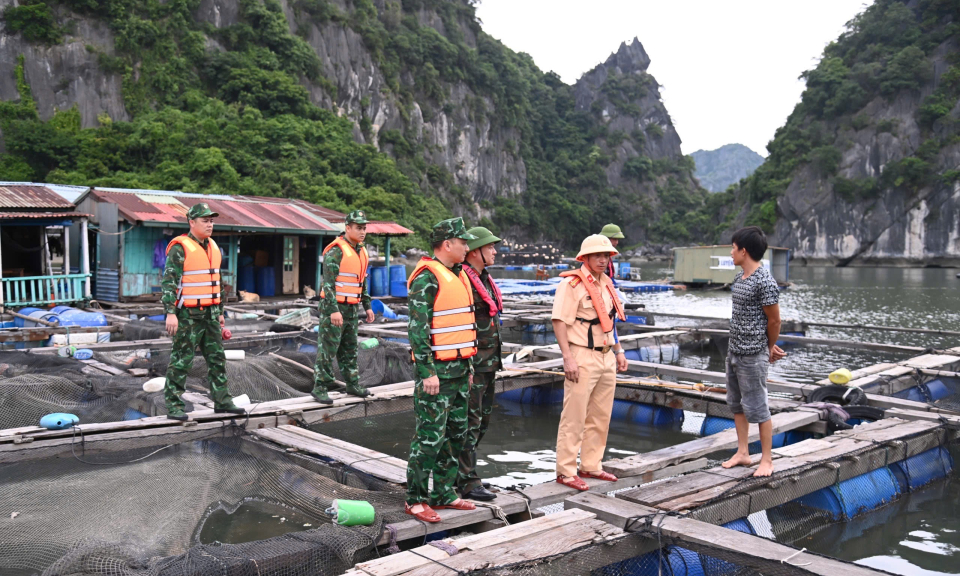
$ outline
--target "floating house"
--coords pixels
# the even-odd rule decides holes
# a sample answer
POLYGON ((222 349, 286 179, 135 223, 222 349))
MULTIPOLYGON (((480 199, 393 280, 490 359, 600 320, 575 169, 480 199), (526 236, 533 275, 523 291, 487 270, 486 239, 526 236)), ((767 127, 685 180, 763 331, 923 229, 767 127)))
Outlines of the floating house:
MULTIPOLYGON (((102 188, 92 188, 77 200, 78 211, 90 213, 97 232, 94 295, 98 300, 111 301, 155 300, 159 298, 166 246, 172 238, 188 231, 187 212, 192 205, 204 201, 218 214, 213 237, 223 251, 222 276, 229 297, 241 290, 258 293, 262 298, 299 295, 305 285, 319 286, 322 249, 344 230, 344 214, 303 200, 242 196, 194 194, 172 191, 102 188)), ((367 234, 392 236, 412 234, 410 230, 391 222, 370 222, 367 234)))
POLYGON ((89 215, 77 210, 75 204, 64 196, 83 194, 87 188, 78 187, 16 182, 0 182, 0 306, 16 307, 75 303, 91 298, 90 246, 87 223, 89 215))
MULTIPOLYGON (((674 281, 690 285, 721 285, 732 284, 738 270, 730 254, 732 245, 715 245, 711 246, 701 246, 674 248, 674 281)), ((785 248, 769 247, 761 263, 768 269, 779 284, 786 285, 789 281, 789 250, 785 248)))

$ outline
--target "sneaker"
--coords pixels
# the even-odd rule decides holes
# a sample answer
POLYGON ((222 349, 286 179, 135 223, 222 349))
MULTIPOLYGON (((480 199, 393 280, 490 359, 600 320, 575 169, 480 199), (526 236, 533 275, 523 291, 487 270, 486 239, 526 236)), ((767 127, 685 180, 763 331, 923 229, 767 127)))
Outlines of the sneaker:
POLYGON ((327 390, 322 388, 315 388, 311 393, 312 397, 319 403, 329 405, 333 403, 333 400, 329 396, 327 390))

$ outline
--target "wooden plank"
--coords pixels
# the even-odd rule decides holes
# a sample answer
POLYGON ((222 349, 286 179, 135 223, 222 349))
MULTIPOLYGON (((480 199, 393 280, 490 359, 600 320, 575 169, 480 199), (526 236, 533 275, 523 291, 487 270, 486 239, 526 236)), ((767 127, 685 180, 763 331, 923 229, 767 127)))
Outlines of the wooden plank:
MULTIPOLYGON (((635 456, 609 461, 603 464, 605 470, 619 476, 636 476, 648 471, 655 470, 689 460, 702 457, 717 451, 737 447, 736 429, 729 429, 716 434, 674 446, 635 456)), ((819 414, 805 411, 778 413, 771 418, 773 434, 784 432, 819 421, 819 414)), ((750 441, 756 440, 760 437, 758 427, 751 426, 750 441)))
MULTIPOLYGON (((882 573, 855 564, 839 561, 823 556, 801 552, 767 539, 688 518, 669 516, 656 516, 655 523, 665 535, 689 544, 723 549, 737 554, 737 564, 762 571, 768 569, 771 563, 778 563, 790 557, 790 563, 802 567, 805 572, 825 576, 835 576, 840 573, 846 576, 877 576, 882 573)), ((595 513, 597 518, 624 529, 629 518, 653 516, 658 511, 648 507, 597 494, 585 493, 566 500, 567 506, 579 508, 595 513)))
MULTIPOLYGON (((643 484, 697 470, 706 467, 708 463, 706 458, 689 461, 657 470, 647 472, 641 475, 621 478, 614 482, 607 482, 595 479, 584 478, 591 491, 602 492, 610 492, 643 484)), ((518 491, 530 499, 530 508, 537 508, 561 502, 568 497, 579 493, 579 491, 555 482, 546 482, 518 491)))
MULTIPOLYGON (((392 524, 397 534, 396 539, 400 541, 415 538, 421 538, 428 534, 474 524, 493 519, 494 515, 490 508, 478 506, 476 510, 469 511, 449 510, 440 510, 436 512, 442 517, 442 522, 434 524, 426 524, 413 518, 400 522, 392 524)), ((527 501, 522 497, 508 493, 501 492, 492 504, 499 506, 505 514, 509 515, 527 511, 527 501)), ((377 545, 389 544, 390 539, 389 531, 385 530, 377 545)))
POLYGON ((450 576, 453 570, 463 574, 476 570, 486 569, 545 559, 562 554, 589 544, 607 541, 624 536, 622 531, 602 521, 591 519, 579 523, 560 526, 548 532, 539 533, 523 539, 485 548, 477 551, 459 554, 439 563, 431 562, 406 573, 410 576, 450 576))
POLYGON ((395 458, 388 461, 381 460, 391 458, 384 454, 372 451, 367 451, 378 456, 372 457, 358 453, 356 445, 346 448, 341 445, 332 445, 322 440, 312 438, 292 432, 287 427, 279 428, 254 429, 253 434, 281 445, 294 448, 320 456, 332 459, 363 472, 390 482, 401 484, 406 483, 406 463, 395 458), (393 462, 400 462, 402 467, 393 462))
MULTIPOLYGON (((577 522, 583 522, 595 518, 594 514, 579 509, 565 511, 524 522, 510 525, 480 534, 457 539, 446 539, 445 542, 461 551, 478 550, 503 544, 554 529, 561 526, 577 522)), ((415 568, 428 564, 431 560, 441 560, 451 557, 435 546, 425 545, 409 551, 358 564, 353 568, 363 574, 371 576, 397 576, 415 568)))

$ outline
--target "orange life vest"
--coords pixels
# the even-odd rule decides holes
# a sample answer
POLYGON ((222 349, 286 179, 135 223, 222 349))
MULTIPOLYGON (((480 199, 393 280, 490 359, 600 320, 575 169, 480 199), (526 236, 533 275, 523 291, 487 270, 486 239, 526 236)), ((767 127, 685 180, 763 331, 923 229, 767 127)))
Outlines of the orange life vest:
MULTIPOLYGON (((342 258, 340 262, 339 272, 335 280, 335 292, 337 302, 343 304, 360 304, 364 283, 366 279, 369 258, 365 247, 361 247, 359 253, 340 235, 322 251, 325 256, 329 250, 335 246, 339 247, 342 252, 342 258)), ((324 298, 324 290, 322 289, 320 298, 324 298)))
MULTIPOLYGON (((614 324, 613 320, 614 314, 622 321, 626 321, 624 310, 615 291, 611 285, 606 286, 611 298, 613 305, 613 310, 607 311, 600 292, 585 270, 582 267, 575 270, 567 271, 560 274, 561 277, 575 277, 570 281, 573 287, 582 282, 593 304, 595 310, 598 316, 598 321, 603 332, 607 333, 613 330, 614 324)), ((591 325, 590 339, 592 342, 592 327, 591 325)))
POLYGON ((183 272, 178 286, 177 301, 177 307, 206 307, 221 303, 220 269, 222 256, 221 250, 212 238, 209 238, 206 252, 201 245, 187 235, 182 235, 171 240, 166 249, 167 255, 174 245, 179 244, 184 248, 185 258, 183 272))
POLYGON ((424 270, 430 270, 438 280, 439 288, 433 307, 433 317, 430 329, 432 351, 436 360, 449 361, 473 357, 477 352, 477 327, 474 312, 474 302, 469 277, 461 270, 459 277, 439 261, 424 257, 417 265, 408 279, 408 289, 412 284, 414 279, 424 270))

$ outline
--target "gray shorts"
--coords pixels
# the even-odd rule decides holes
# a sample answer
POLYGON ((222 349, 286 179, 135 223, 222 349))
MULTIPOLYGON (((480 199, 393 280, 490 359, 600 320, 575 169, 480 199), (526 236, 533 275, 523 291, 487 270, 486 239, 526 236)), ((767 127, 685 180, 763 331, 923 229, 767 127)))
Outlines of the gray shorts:
POLYGON ((766 383, 769 364, 769 355, 766 351, 755 355, 737 355, 729 352, 726 361, 727 388, 726 401, 733 414, 743 413, 749 423, 761 423, 769 420, 771 416, 768 405, 767 387, 766 383))

